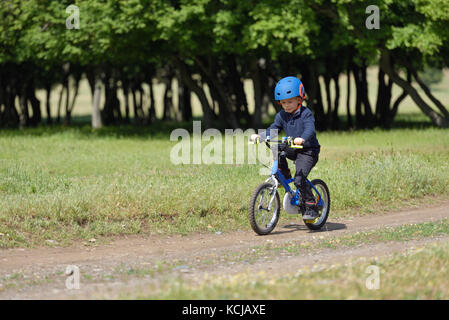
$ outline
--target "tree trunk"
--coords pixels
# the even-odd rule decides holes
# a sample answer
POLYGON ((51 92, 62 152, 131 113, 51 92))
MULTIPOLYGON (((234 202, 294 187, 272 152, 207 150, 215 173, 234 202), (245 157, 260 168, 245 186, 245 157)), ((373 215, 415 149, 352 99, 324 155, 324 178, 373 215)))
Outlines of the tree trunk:
POLYGON ((135 83, 131 88, 133 105, 134 114, 136 123, 139 124, 144 124, 145 120, 145 115, 143 111, 142 105, 143 101, 143 91, 141 85, 141 84, 136 85, 135 83), (137 93, 139 93, 139 99, 137 99, 137 93))
POLYGON ((130 119, 129 100, 129 83, 126 79, 122 78, 121 83, 122 81, 122 88, 124 96, 125 104, 125 123, 128 124, 130 123, 130 119))
POLYGON ((329 128, 331 123, 332 115, 332 105, 330 87, 330 83, 331 77, 327 74, 325 74, 323 78, 324 78, 325 89, 326 95, 327 111, 325 119, 326 119, 326 127, 329 128))
POLYGON ((74 108, 75 103, 78 96, 79 90, 79 85, 81 80, 82 74, 81 70, 76 70, 78 71, 74 73, 75 88, 74 86, 75 91, 73 96, 72 101, 70 105, 70 112, 72 112, 74 108))
POLYGON ((348 65, 347 72, 347 97, 346 102, 347 120, 347 126, 349 129, 353 127, 351 111, 350 110, 350 105, 351 87, 351 80, 350 82, 351 76, 351 70, 349 66, 348 65))
POLYGON ((105 92, 105 101, 102 112, 102 118, 105 124, 105 125, 114 124, 116 119, 114 115, 115 104, 114 95, 116 94, 115 87, 115 79, 113 73, 112 67, 106 67, 105 70, 104 84, 105 92))
POLYGON ((191 75, 188 70, 186 65, 182 61, 175 57, 174 62, 180 73, 181 79, 198 98, 200 102, 202 108, 204 124, 204 128, 212 128, 214 115, 210 107, 208 100, 204 91, 201 86, 192 79, 191 75))
POLYGON ((0 73, 0 127, 2 127, 4 125, 6 112, 6 103, 3 85, 2 76, 0 73))
POLYGON ((156 107, 154 95, 154 89, 152 81, 152 78, 150 78, 149 83, 148 81, 149 87, 150 102, 149 113, 149 121, 152 122, 156 120, 156 107))
POLYGON ((333 79, 335 86, 335 94, 334 105, 332 115, 332 120, 331 125, 332 129, 336 130, 339 129, 340 125, 340 120, 338 114, 340 95, 339 76, 339 74, 335 74, 333 78, 333 79))
POLYGON ((60 124, 61 114, 62 101, 64 90, 64 85, 62 84, 61 90, 59 96, 58 105, 57 114, 56 123, 60 124))
POLYGON ((105 68, 105 77, 104 81, 105 93, 105 101, 104 106, 102 112, 102 117, 106 125, 120 123, 122 118, 120 107, 120 102, 117 97, 117 88, 118 90, 117 81, 118 73, 116 69, 110 66, 105 68))
POLYGON ((47 83, 45 88, 46 92, 46 107, 47 119, 47 123, 48 125, 52 124, 51 111, 50 98, 51 100, 51 84, 47 83))
POLYGON ((442 103, 432 94, 429 88, 419 77, 417 73, 413 68, 409 67, 408 66, 408 70, 411 71, 411 72, 413 76, 424 92, 428 97, 437 107, 445 118, 449 120, 449 113, 442 103))
POLYGON ((33 114, 30 120, 30 124, 34 126, 38 125, 41 122, 42 118, 40 106, 40 102, 37 98, 35 94, 35 88, 32 82, 31 81, 27 89, 27 98, 30 103, 33 113, 33 114))
POLYGON ((403 91, 401 95, 397 98, 393 105, 391 110, 389 113, 388 117, 387 117, 385 126, 386 128, 390 128, 397 113, 400 103, 405 99, 408 94, 406 91, 403 91))
POLYGON ((355 82, 356 92, 355 113, 355 124, 357 128, 363 128, 365 127, 364 118, 362 114, 362 93, 361 76, 361 72, 359 67, 355 64, 353 64, 353 73, 355 82))
POLYGON ((220 108, 220 117, 223 121, 225 123, 233 129, 239 128, 239 123, 235 116, 233 109, 234 104, 224 86, 220 84, 218 79, 216 75, 212 74, 206 67, 200 59, 196 58, 195 60, 200 68, 202 72, 206 77, 208 81, 209 87, 217 92, 218 96, 217 96, 220 108))
POLYGON ((66 113, 65 122, 64 124, 66 125, 70 124, 71 120, 70 100, 70 94, 69 81, 69 77, 67 77, 67 81, 65 83, 66 94, 65 109, 66 113))
POLYGON ((20 84, 20 88, 19 105, 20 105, 19 124, 20 128, 23 128, 29 125, 29 117, 28 102, 26 89, 26 85, 24 82, 20 84))
MULTIPOLYGON (((400 104, 408 95, 408 94, 404 89, 402 93, 398 98, 397 98, 388 114, 387 123, 386 127, 389 128, 390 128, 393 121, 396 115, 400 104)), ((411 73, 409 72, 407 72, 407 81, 410 85, 411 83, 411 73)))
POLYGON ((5 72, 3 83, 3 92, 5 109, 4 113, 5 125, 7 127, 17 127, 20 121, 18 112, 15 105, 16 91, 17 88, 15 82, 15 78, 14 74, 10 74, 9 72, 5 72))
POLYGON ((391 99, 391 80, 390 78, 388 87, 385 82, 385 74, 381 67, 379 68, 378 75, 378 89, 376 107, 375 115, 377 124, 385 127, 388 123, 388 118, 390 114, 390 109, 389 111, 391 99))
POLYGON ((241 115, 245 121, 247 128, 251 127, 252 119, 249 113, 248 107, 248 103, 247 101, 241 74, 239 72, 235 55, 229 55, 227 59, 227 64, 228 72, 229 78, 226 82, 230 85, 235 96, 235 104, 241 115))
POLYGON ((318 130, 324 130, 327 128, 325 115, 321 95, 321 91, 320 84, 318 76, 318 69, 317 62, 313 61, 313 62, 309 63, 309 79, 310 86, 309 84, 310 95, 307 106, 313 110, 315 116, 316 122, 316 126, 318 130))
POLYGON ((253 85, 254 99, 254 104, 253 125, 256 130, 257 129, 261 128, 262 122, 262 104, 263 94, 260 73, 257 59, 253 58, 250 63, 250 68, 251 72, 250 72, 253 85))
POLYGON ((141 107, 138 102, 137 100, 136 93, 138 90, 137 88, 133 87, 131 89, 133 105, 133 109, 134 113, 135 121, 137 124, 142 124, 144 119, 143 120, 142 115, 140 111, 141 107))
POLYGON ((145 113, 143 109, 143 105, 144 91, 141 83, 138 88, 139 96, 139 100, 138 109, 140 116, 142 124, 143 122, 144 124, 146 120, 145 117, 145 113))
POLYGON ((123 119, 121 112, 120 103, 120 102, 117 96, 118 87, 116 78, 113 79, 113 84, 111 88, 111 100, 114 117, 114 118, 118 123, 122 123, 123 119))
POLYGON ((163 98, 163 116, 162 120, 170 120, 173 112, 172 113, 173 107, 173 100, 172 81, 172 77, 170 74, 164 82, 165 88, 163 98))
POLYGON ((430 118, 433 123, 439 127, 448 128, 449 126, 449 118, 443 116, 438 113, 431 108, 421 97, 414 87, 409 83, 405 80, 400 77, 394 70, 391 64, 390 59, 390 52, 382 49, 381 66, 385 72, 392 80, 396 84, 406 91, 421 110, 430 118))
POLYGON ((102 85, 101 80, 99 76, 98 75, 95 81, 94 93, 93 97, 93 101, 92 122, 92 128, 97 129, 102 127, 101 111, 100 109, 102 85))
POLYGON ((179 108, 178 113, 179 111, 181 116, 180 119, 182 121, 191 121, 192 119, 192 107, 190 101, 190 91, 187 86, 183 83, 181 78, 179 76, 178 79, 178 104, 179 108))
MULTIPOLYGON (((274 94, 274 90, 276 83, 274 78, 268 76, 268 69, 270 65, 270 61, 267 59, 265 62, 265 67, 260 66, 259 71, 260 81, 262 94, 261 117, 263 121, 268 115, 269 110, 269 106, 272 102, 274 94)), ((275 103, 274 105, 277 112, 280 110, 280 106, 275 103)))
POLYGON ((95 72, 93 67, 88 66, 85 70, 86 77, 88 81, 91 92, 92 99, 93 101, 95 91, 96 79, 96 77, 95 72))
POLYGON ((369 101, 368 89, 367 78, 367 67, 365 63, 363 63, 361 70, 361 80, 362 100, 364 107, 364 122, 366 126, 367 124, 370 129, 374 126, 374 120, 370 102, 369 101))

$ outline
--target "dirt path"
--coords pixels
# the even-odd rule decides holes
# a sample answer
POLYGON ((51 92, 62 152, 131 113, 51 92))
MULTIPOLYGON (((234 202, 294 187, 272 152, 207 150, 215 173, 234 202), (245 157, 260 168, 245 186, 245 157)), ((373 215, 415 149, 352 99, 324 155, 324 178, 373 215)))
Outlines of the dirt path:
MULTIPOLYGON (((449 200, 442 200, 432 207, 409 209, 377 215, 372 215, 347 219, 329 219, 325 229, 319 232, 312 232, 296 219, 290 219, 297 222, 278 225, 272 234, 262 237, 248 231, 241 231, 219 234, 198 234, 186 236, 152 236, 148 237, 134 236, 117 239, 106 245, 85 246, 81 245, 65 248, 56 248, 14 249, 0 250, 0 299, 94 297, 106 287, 128 288, 141 283, 142 278, 130 277, 116 281, 106 280, 104 275, 111 275, 135 268, 155 265, 159 263, 173 263, 168 268, 170 272, 161 272, 161 279, 174 273, 181 274, 187 278, 198 278, 206 274, 230 274, 247 270, 255 271, 268 268, 288 272, 300 265, 322 262, 331 263, 353 257, 372 256, 405 250, 411 246, 420 245, 420 241, 400 243, 384 248, 382 244, 366 246, 345 251, 333 250, 329 251, 323 250, 312 254, 293 257, 281 257, 269 262, 250 264, 244 260, 233 264, 225 263, 212 266, 191 267, 197 261, 214 258, 218 261, 224 254, 245 252, 268 241, 279 244, 295 241, 309 241, 381 228, 438 220, 449 217, 449 200), (67 265, 77 265, 82 273, 89 276, 92 281, 84 280, 82 290, 65 290, 65 281, 67 277, 64 273, 67 265), (178 262, 189 264, 172 268, 178 262), (16 277, 19 285, 13 283, 16 277)), ((150 281, 158 281, 153 277, 146 277, 150 281)))

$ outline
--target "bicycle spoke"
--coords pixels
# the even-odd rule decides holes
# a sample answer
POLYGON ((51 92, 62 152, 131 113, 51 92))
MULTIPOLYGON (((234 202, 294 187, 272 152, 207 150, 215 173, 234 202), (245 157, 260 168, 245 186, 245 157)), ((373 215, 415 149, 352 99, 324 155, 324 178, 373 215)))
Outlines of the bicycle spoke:
POLYGON ((272 186, 265 186, 259 190, 254 200, 254 204, 252 218, 252 225, 255 231, 260 234, 264 234, 270 232, 273 227, 277 222, 280 203, 278 197, 277 189, 272 186))
POLYGON ((264 189, 261 193, 260 199, 259 201, 259 205, 256 216, 256 223, 260 226, 264 228, 266 228, 270 221, 271 221, 272 213, 268 208, 270 204, 270 202, 272 202, 273 197, 269 197, 270 193, 268 189, 264 189))
POLYGON ((259 209, 263 207, 263 201, 265 194, 265 190, 263 190, 261 196, 260 200, 259 201, 259 209))

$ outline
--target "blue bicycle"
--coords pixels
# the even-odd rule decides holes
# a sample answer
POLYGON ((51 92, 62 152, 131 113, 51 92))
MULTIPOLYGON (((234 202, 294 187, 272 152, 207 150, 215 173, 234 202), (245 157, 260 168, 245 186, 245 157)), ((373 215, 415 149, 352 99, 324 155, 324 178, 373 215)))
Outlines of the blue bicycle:
MULTIPOLYGON (((279 219, 280 213, 280 200, 278 188, 282 186, 285 191, 285 195, 283 199, 283 208, 288 214, 297 215, 303 215, 305 211, 305 207, 301 200, 301 194, 298 189, 294 190, 288 185, 293 182, 295 178, 286 179, 278 167, 279 156, 285 155, 286 148, 302 148, 302 145, 293 145, 293 137, 282 137, 282 140, 270 140, 269 136, 263 141, 273 153, 273 162, 270 177, 258 186, 252 194, 249 206, 249 220, 252 228, 258 235, 267 235, 274 229, 279 219)), ((305 225, 312 230, 319 230, 325 225, 330 211, 330 195, 329 190, 325 182, 320 179, 315 179, 311 181, 307 179, 316 200, 319 216, 313 220, 304 220, 305 225)), ((257 138, 254 144, 259 144, 260 142, 257 138)))

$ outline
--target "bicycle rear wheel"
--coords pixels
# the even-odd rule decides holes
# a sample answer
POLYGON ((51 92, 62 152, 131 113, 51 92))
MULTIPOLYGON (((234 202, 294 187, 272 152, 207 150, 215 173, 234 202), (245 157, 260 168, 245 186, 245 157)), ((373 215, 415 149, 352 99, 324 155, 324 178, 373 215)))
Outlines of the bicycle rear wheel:
MULTIPOLYGON (((306 220, 304 221, 307 227, 312 230, 318 230, 322 228, 325 224, 329 215, 330 209, 330 195, 329 190, 325 182, 319 179, 315 179, 311 181, 311 182, 318 191, 321 196, 322 204, 321 206, 318 206, 319 217, 313 220, 306 220)), ((312 192, 317 202, 320 200, 317 192, 312 188, 312 192)))
POLYGON ((251 197, 249 207, 249 220, 252 228, 258 235, 267 235, 274 229, 279 219, 280 209, 280 200, 278 192, 274 185, 265 182, 259 185, 254 191, 251 197))

